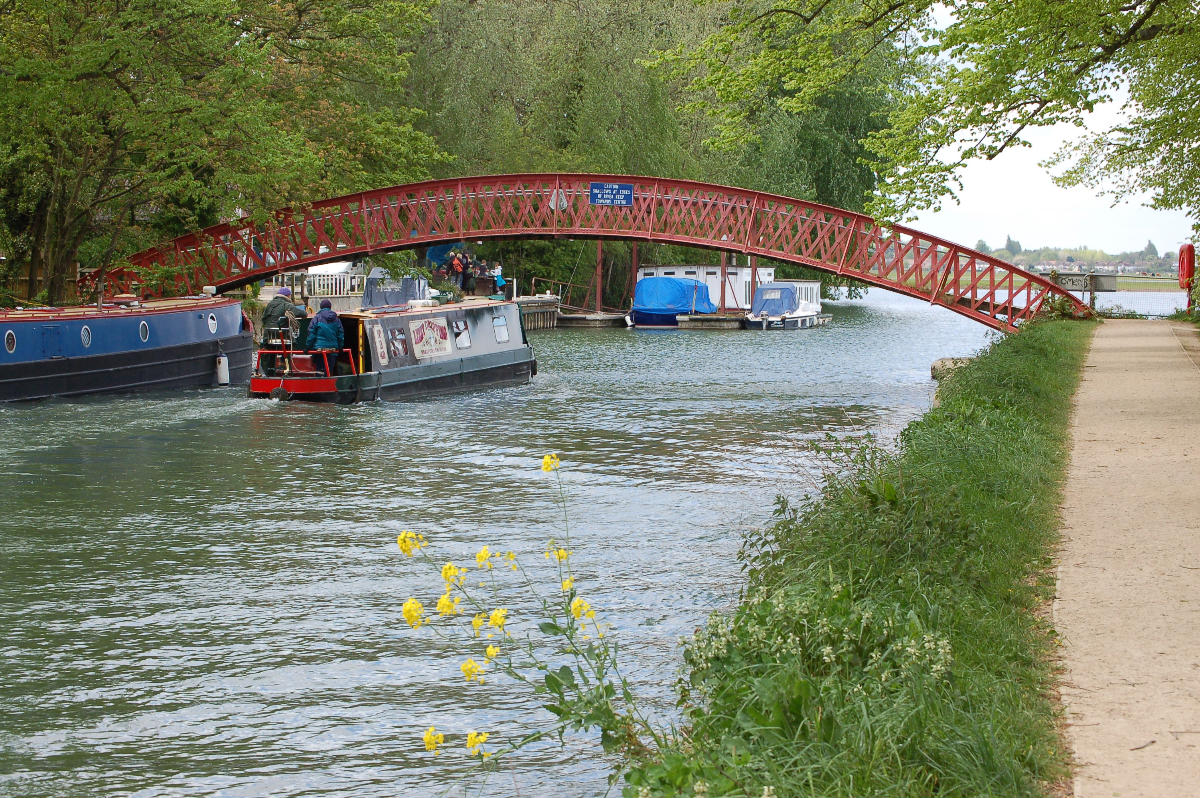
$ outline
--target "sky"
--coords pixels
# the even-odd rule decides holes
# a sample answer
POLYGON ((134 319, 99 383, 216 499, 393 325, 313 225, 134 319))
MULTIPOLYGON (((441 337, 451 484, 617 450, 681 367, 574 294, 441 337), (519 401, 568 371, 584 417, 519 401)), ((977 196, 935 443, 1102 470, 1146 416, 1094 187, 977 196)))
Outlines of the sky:
MULTIPOLYGON (((1079 128, 1062 125, 1033 131, 1026 136, 1032 146, 1004 152, 994 160, 973 162, 962 172, 964 188, 959 194, 960 205, 948 201, 940 212, 922 212, 908 226, 972 248, 981 239, 994 249, 1003 246, 1010 235, 1025 248, 1086 246, 1113 254, 1126 251, 1141 251, 1152 240, 1160 253, 1174 251, 1189 238, 1192 222, 1181 212, 1153 210, 1135 202, 1112 206, 1111 198, 1097 196, 1093 190, 1085 188, 1064 189, 1056 186, 1038 162, 1050 157, 1067 137, 1078 136, 1079 128)), ((1095 114, 1096 123, 1113 119, 1115 110, 1095 114)))

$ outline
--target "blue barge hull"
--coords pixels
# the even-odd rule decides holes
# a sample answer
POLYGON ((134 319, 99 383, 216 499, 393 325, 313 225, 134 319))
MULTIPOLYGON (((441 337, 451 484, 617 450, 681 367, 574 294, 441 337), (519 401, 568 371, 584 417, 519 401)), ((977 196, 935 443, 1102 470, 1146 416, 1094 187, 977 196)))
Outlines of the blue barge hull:
POLYGON ((108 305, 100 309, 89 307, 26 309, 0 312, 0 401, 19 401, 86 394, 204 387, 216 384, 218 354, 226 355, 231 383, 244 383, 249 380, 253 355, 252 331, 236 300, 202 297, 151 301, 143 305, 108 305))

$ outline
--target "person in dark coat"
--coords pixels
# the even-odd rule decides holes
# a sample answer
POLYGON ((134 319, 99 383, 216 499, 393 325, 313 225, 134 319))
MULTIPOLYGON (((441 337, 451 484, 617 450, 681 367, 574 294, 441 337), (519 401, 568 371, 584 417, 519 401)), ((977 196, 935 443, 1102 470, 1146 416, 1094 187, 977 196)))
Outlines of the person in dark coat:
MULTIPOLYGON (((285 286, 281 288, 264 310, 262 318, 262 343, 264 349, 281 349, 285 343, 289 349, 292 345, 290 315, 294 318, 302 318, 306 315, 304 309, 293 304, 291 289, 285 286)), ((263 369, 268 373, 283 365, 283 357, 272 354, 263 354, 260 362, 263 369)))
POLYGON ((269 302, 264 310, 262 318, 263 342, 273 342, 277 340, 271 332, 288 326, 286 315, 290 310, 296 316, 304 315, 302 311, 297 311, 297 307, 293 302, 291 289, 285 286, 278 290, 278 294, 269 302))
POLYGON ((336 373, 335 365, 338 355, 344 344, 344 331, 341 321, 333 310, 329 299, 321 299, 319 312, 310 320, 306 346, 306 350, 313 353, 313 363, 317 370, 331 375, 336 373), (325 363, 326 356, 322 356, 322 352, 327 353, 330 371, 326 372, 325 363))

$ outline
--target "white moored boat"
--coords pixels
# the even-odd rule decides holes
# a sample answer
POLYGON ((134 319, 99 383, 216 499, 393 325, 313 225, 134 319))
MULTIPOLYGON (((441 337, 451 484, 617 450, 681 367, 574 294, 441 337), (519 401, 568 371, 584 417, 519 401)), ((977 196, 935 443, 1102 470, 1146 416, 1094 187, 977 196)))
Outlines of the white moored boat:
POLYGON ((831 316, 822 313, 820 297, 820 282, 814 280, 771 281, 758 286, 755 291, 750 312, 746 316, 743 324, 746 329, 797 329, 820 326, 827 323, 831 316))

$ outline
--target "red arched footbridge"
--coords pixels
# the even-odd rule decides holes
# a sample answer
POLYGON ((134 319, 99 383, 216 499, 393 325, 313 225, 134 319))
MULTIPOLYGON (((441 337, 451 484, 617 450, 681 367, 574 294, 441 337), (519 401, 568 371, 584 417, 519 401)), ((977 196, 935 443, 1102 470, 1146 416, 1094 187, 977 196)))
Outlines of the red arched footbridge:
MULTIPOLYGON (((617 239, 696 246, 803 265, 929 301, 997 329, 1011 331, 1037 313, 1051 296, 1066 298, 1080 315, 1089 312, 1083 303, 1048 280, 996 258, 904 226, 886 226, 865 215, 783 196, 692 181, 629 176, 574 174, 516 174, 429 181, 391 187, 320 201, 302 209, 277 211, 266 224, 244 219, 207 228, 129 257, 134 270, 110 270, 104 277, 108 291, 138 291, 142 274, 169 274, 165 291, 193 294, 208 284, 224 291, 279 273, 339 260, 453 241, 535 237, 617 239)), ((85 277, 80 288, 95 290, 85 277)))

